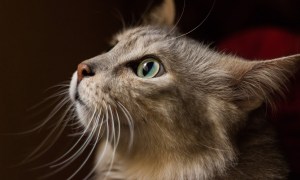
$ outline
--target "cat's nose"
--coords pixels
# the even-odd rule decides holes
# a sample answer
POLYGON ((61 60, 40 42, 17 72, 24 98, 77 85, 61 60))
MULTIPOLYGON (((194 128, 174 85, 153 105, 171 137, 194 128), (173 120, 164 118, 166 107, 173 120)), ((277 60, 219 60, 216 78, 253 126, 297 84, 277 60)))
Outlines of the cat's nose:
POLYGON ((92 70, 91 66, 88 66, 90 65, 84 63, 80 63, 78 66, 77 71, 77 78, 78 84, 83 78, 87 77, 95 75, 94 74, 93 70, 92 70))

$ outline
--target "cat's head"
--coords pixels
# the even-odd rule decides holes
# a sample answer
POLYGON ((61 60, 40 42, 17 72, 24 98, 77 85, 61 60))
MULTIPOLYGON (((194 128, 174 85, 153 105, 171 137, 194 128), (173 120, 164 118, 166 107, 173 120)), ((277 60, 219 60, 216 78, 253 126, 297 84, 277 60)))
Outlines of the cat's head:
POLYGON ((180 34, 172 25, 174 20, 174 6, 171 1, 166 0, 162 6, 154 9, 144 21, 149 24, 128 29, 120 33, 113 38, 114 46, 110 51, 82 62, 73 76, 70 91, 70 95, 77 109, 77 113, 80 120, 86 127, 91 128, 96 125, 100 127, 111 136, 115 135, 119 138, 121 146, 129 143, 133 139, 133 147, 151 151, 160 150, 174 151, 178 150, 191 153, 196 149, 210 150, 210 148, 231 148, 229 134, 240 126, 250 113, 265 103, 271 103, 278 95, 282 95, 284 87, 299 65, 300 55, 291 56, 267 61, 247 61, 241 58, 215 52, 198 42, 180 34))

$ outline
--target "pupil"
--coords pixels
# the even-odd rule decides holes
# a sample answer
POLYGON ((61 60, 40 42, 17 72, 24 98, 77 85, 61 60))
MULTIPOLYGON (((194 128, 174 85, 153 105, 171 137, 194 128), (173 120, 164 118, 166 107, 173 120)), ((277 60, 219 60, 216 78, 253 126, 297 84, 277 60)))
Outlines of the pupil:
POLYGON ((149 74, 148 73, 152 68, 154 64, 153 62, 147 62, 149 63, 145 63, 143 69, 143 74, 145 75, 149 74))

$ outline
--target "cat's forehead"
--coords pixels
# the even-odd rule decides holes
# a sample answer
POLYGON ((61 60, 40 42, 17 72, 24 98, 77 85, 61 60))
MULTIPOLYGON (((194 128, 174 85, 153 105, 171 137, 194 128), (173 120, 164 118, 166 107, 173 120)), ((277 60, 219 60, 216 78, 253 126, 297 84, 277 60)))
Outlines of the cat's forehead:
POLYGON ((175 28, 162 27, 154 26, 143 26, 141 27, 131 28, 127 29, 120 33, 115 36, 112 40, 111 44, 114 48, 108 53, 111 56, 118 57, 118 62, 122 62, 134 59, 139 59, 146 55, 153 54, 151 55, 164 54, 160 51, 167 50, 173 44, 172 38, 176 32, 175 28))
POLYGON ((171 29, 167 27, 148 26, 142 26, 144 27, 129 28, 118 34, 114 37, 114 40, 120 42, 118 41, 122 41, 126 40, 126 41, 139 38, 140 37, 142 37, 146 39, 159 39, 166 38, 170 37, 174 35, 176 31, 176 29, 171 29))

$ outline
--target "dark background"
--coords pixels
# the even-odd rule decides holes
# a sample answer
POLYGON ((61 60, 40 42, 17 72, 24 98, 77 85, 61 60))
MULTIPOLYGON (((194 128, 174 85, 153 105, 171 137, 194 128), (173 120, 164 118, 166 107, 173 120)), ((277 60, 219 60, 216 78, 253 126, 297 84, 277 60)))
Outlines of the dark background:
MULTIPOLYGON (((122 18, 128 26, 136 24, 144 12, 159 3, 159 1, 119 0, 106 1, 94 0, 80 0, 76 1, 66 0, 0 0, 0 130, 0 179, 35 179, 54 170, 47 167, 32 171, 33 168, 46 163, 60 156, 70 148, 77 139, 66 136, 74 130, 68 126, 55 144, 42 156, 36 160, 16 167, 29 153, 33 151, 53 128, 59 118, 61 111, 42 128, 35 132, 19 135, 15 133, 31 129, 48 115, 56 102, 51 100, 39 106, 35 109, 28 110, 34 105, 58 91, 60 88, 54 88, 45 92, 46 89, 70 79, 79 62, 97 55, 107 48, 109 37, 122 28, 122 18)), ((282 27, 291 32, 300 34, 300 4, 298 0, 246 0, 242 1, 232 0, 216 0, 211 13, 201 26, 188 35, 197 39, 214 45, 233 34, 250 28, 266 26, 282 27)), ((182 32, 188 32, 204 20, 213 4, 211 0, 196 1, 186 0, 183 16, 178 25, 182 32)), ((69 166, 57 174, 49 179, 64 179, 72 174, 84 160, 90 147, 75 161, 69 166)), ((77 175, 76 179, 83 178, 92 165, 90 160, 77 175)), ((178 18, 183 8, 184 0, 177 0, 176 5, 178 18)), ((48 141, 45 147, 50 146, 48 141)))

